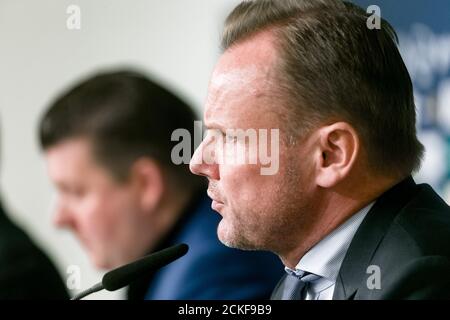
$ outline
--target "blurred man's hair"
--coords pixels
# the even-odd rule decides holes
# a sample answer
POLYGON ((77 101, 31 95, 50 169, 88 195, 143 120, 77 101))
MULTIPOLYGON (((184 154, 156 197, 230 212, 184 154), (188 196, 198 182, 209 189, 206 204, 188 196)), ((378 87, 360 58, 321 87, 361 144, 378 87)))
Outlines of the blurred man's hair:
POLYGON ((190 184, 193 188, 200 187, 204 181, 189 173, 188 165, 174 165, 171 159, 171 150, 178 142, 171 142, 172 131, 181 128, 188 130, 193 137, 195 114, 186 103, 169 91, 143 75, 133 71, 117 71, 119 72, 103 73, 83 81, 57 98, 44 115, 40 122, 39 133, 41 147, 45 150, 72 138, 87 138, 92 145, 95 159, 99 163, 107 168, 118 181, 125 181, 128 177, 130 167, 138 158, 148 157, 157 161, 163 170, 176 179, 181 179, 190 184))
POLYGON ((342 120, 349 122, 358 131, 368 155, 369 164, 375 172, 397 176, 407 175, 419 168, 424 149, 416 136, 416 118, 412 84, 409 74, 398 50, 396 33, 387 21, 382 20, 381 29, 370 30, 367 26, 369 16, 365 11, 353 4, 337 0, 255 0, 241 2, 226 19, 222 43, 223 51, 264 31, 272 31, 275 36, 275 43, 280 58, 277 62, 277 87, 286 98, 282 104, 288 105, 289 115, 289 127, 292 135, 300 136, 317 126, 329 121, 342 120))

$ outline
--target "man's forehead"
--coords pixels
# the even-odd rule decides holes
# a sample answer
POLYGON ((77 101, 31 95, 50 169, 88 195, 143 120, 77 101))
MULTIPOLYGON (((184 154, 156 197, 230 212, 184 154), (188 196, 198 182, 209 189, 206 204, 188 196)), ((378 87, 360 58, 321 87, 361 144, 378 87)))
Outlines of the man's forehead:
POLYGON ((209 86, 208 95, 206 103, 205 118, 207 122, 213 113, 219 112, 223 115, 229 110, 226 106, 238 100, 251 99, 259 99, 273 94, 274 80, 276 53, 273 44, 273 37, 266 33, 254 37, 234 46, 226 51, 221 57, 218 62, 213 73, 209 86))
POLYGON ((275 32, 271 29, 267 30, 261 31, 251 36, 237 42, 230 47, 226 49, 219 60, 219 64, 224 64, 246 65, 251 63, 264 65, 278 57, 275 32))
POLYGON ((231 73, 234 75, 255 75, 264 76, 271 70, 277 58, 277 52, 275 48, 275 42, 274 33, 269 31, 264 31, 234 45, 223 53, 216 66, 213 74, 213 78, 226 73, 231 73))
POLYGON ((90 162, 91 161, 91 147, 87 139, 81 138, 72 138, 60 142, 46 150, 46 157, 49 163, 53 168, 62 169, 62 171, 69 171, 66 167, 70 165, 75 166, 80 166, 90 162))
POLYGON ((240 67, 235 68, 225 69, 215 71, 212 78, 211 77, 209 92, 214 94, 221 90, 229 90, 245 88, 249 90, 255 91, 259 89, 263 84, 267 82, 268 78, 268 74, 261 69, 265 67, 260 67, 256 65, 252 64, 253 65, 244 65, 240 67))
POLYGON ((266 95, 270 95, 270 77, 266 72, 262 72, 256 65, 249 65, 242 68, 229 70, 220 73, 216 73, 211 80, 205 110, 205 121, 208 122, 218 117, 225 118, 232 115, 237 111, 242 115, 245 111, 244 106, 248 107, 266 95))

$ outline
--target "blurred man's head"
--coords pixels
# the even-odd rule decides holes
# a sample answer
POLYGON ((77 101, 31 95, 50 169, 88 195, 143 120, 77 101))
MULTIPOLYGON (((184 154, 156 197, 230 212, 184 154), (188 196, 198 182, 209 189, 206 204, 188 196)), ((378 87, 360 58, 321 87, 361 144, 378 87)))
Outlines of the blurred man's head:
POLYGON ((209 193, 214 200, 214 207, 223 217, 218 230, 219 238, 228 245, 244 248, 268 249, 283 255, 304 244, 298 252, 305 251, 342 221, 389 185, 409 174, 419 166, 423 148, 416 138, 415 113, 411 80, 396 45, 396 34, 387 22, 383 21, 381 30, 369 30, 367 26, 368 15, 356 6, 336 0, 286 0, 272 1, 243 1, 227 18, 222 44, 224 52, 213 73, 205 109, 205 127, 224 131, 229 128, 279 129, 279 171, 276 175, 266 176, 260 174, 261 164, 210 164, 200 161, 204 149, 213 142, 207 136, 195 154, 190 168, 194 173, 207 176, 210 182, 209 193))
POLYGON ((119 72, 98 75, 79 84, 58 98, 45 114, 40 124, 40 143, 45 152, 49 174, 58 191, 58 200, 55 220, 58 226, 72 229, 86 248, 92 260, 98 267, 109 268, 131 261, 146 253, 158 243, 175 221, 182 208, 190 198, 202 185, 202 180, 196 179, 189 171, 186 165, 176 166, 171 161, 171 150, 174 144, 171 140, 171 134, 175 129, 182 128, 192 131, 195 115, 188 105, 160 86, 139 74, 130 72, 119 72))

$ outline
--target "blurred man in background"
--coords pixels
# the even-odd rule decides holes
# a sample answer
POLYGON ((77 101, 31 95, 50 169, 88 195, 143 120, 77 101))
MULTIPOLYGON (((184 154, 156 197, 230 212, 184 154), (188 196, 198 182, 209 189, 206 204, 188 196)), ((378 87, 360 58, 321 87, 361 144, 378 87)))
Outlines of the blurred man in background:
POLYGON ((0 198, 0 299, 68 299, 68 295, 63 281, 54 265, 47 256, 32 240, 23 230, 10 220, 3 207, 0 198))
POLYGON ((154 251, 182 242, 190 245, 190 251, 186 256, 157 272, 129 286, 128 299, 247 299, 268 298, 279 275, 280 265, 277 257, 268 253, 243 252, 223 246, 217 239, 215 231, 219 220, 218 216, 211 208, 211 202, 206 195, 205 180, 191 174, 187 165, 175 165, 171 158, 171 152, 176 143, 171 141, 172 133, 177 129, 183 128, 193 133, 195 115, 189 106, 173 94, 140 74, 133 72, 122 71, 97 75, 82 82, 58 98, 45 114, 40 124, 40 141, 45 154, 49 174, 59 193, 59 199, 55 218, 57 226, 71 229, 78 237, 95 265, 100 268, 109 269, 130 262, 154 251))
POLYGON ((279 255, 285 266, 286 273, 273 293, 272 299, 301 300, 366 299, 450 299, 450 208, 429 185, 417 185, 410 175, 419 168, 424 149, 416 135, 416 118, 412 83, 396 44, 396 33, 387 22, 348 2, 337 0, 255 0, 242 2, 228 16, 222 41, 223 53, 216 66, 211 80, 204 115, 206 127, 213 131, 225 132, 230 128, 261 130, 279 128, 279 170, 273 175, 261 175, 262 164, 228 164, 220 158, 224 148, 208 135, 196 151, 191 163, 192 172, 209 178, 209 193, 223 218, 218 226, 218 235, 222 242, 235 248, 269 250, 279 255), (203 162, 205 150, 217 157, 203 162), (373 19, 379 19, 379 28, 373 27, 373 19))

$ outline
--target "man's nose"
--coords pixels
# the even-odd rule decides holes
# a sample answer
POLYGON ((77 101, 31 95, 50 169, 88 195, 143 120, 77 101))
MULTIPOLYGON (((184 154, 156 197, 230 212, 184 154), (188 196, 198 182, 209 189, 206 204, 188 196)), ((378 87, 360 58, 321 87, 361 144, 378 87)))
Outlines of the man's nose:
POLYGON ((72 214, 70 210, 66 204, 60 200, 59 200, 56 206, 55 212, 53 220, 54 225, 58 227, 59 228, 64 228, 70 226, 72 223, 72 214))
POLYGON ((205 157, 203 156, 204 148, 204 143, 203 141, 195 151, 193 156, 190 162, 190 171, 194 174, 207 177, 211 179, 218 180, 220 179, 219 168, 217 161, 205 161, 205 157))

